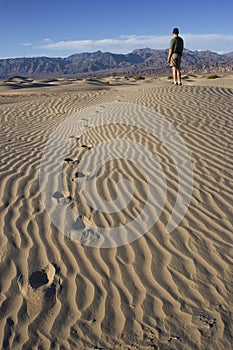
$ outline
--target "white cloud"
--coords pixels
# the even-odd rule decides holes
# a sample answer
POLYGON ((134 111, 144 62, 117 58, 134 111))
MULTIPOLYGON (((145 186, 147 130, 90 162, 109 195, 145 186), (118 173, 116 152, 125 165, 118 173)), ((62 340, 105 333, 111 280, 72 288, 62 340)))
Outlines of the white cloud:
POLYGON ((163 49, 166 45, 165 43, 169 41, 169 37, 163 36, 159 37, 153 36, 140 36, 133 35, 129 36, 121 36, 118 38, 109 38, 97 40, 88 40, 66 41, 51 42, 43 44, 39 48, 50 50, 64 51, 62 50, 71 51, 81 52, 88 51, 97 51, 95 50, 109 51, 121 53, 129 52, 137 48, 144 47, 154 47, 163 49))
POLYGON ((24 46, 25 47, 34 45, 31 43, 21 43, 20 46, 24 46))
POLYGON ((46 44, 51 43, 53 41, 49 38, 46 38, 42 41, 46 44))
MULTIPOLYGON (((166 35, 162 36, 134 35, 129 36, 123 35, 117 38, 109 38, 97 40, 87 40, 65 41, 54 42, 50 39, 45 39, 42 45, 38 46, 37 49, 51 50, 60 52, 69 51, 75 52, 94 51, 98 50, 105 51, 109 51, 119 53, 126 53, 135 49, 148 47, 158 49, 163 49, 168 48, 171 37, 166 35)), ((233 51, 233 35, 209 34, 191 34, 187 33, 181 35, 185 41, 185 48, 193 50, 209 50, 217 52, 228 52, 233 51)))
POLYGON ((185 34, 183 35, 185 42, 185 47, 194 50, 209 50, 217 52, 225 53, 228 52, 233 51, 233 35, 211 34, 202 34, 198 35, 192 34, 185 34))

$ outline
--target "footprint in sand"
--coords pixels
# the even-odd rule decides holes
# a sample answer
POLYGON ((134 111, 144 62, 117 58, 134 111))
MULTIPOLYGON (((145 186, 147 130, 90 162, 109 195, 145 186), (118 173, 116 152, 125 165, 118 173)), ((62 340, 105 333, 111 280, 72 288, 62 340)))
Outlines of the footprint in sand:
POLYGON ((69 164, 75 164, 75 165, 79 164, 80 161, 78 159, 70 158, 72 157, 68 157, 63 160, 69 164))
POLYGON ((203 336, 210 337, 214 334, 216 330, 217 322, 216 318, 212 317, 211 316, 204 313, 200 313, 199 318, 200 322, 202 322, 202 326, 199 329, 200 332, 203 336))
POLYGON ((75 177, 73 178, 72 179, 73 182, 75 182, 81 179, 83 179, 87 176, 85 174, 81 172, 77 172, 76 174, 75 172, 75 177))
POLYGON ((85 216, 84 215, 80 215, 77 219, 69 235, 69 238, 78 242, 82 244, 87 242, 88 241, 92 241, 100 238, 100 233, 101 233, 99 229, 94 227, 92 222, 85 216))
POLYGON ((69 195, 65 196, 66 195, 58 191, 57 191, 53 194, 53 198, 57 199, 57 202, 61 204, 71 204, 74 200, 74 198, 73 197, 69 195))
POLYGON ((75 139, 77 141, 81 140, 80 139, 80 136, 75 136, 73 135, 68 138, 75 139))
POLYGON ((64 198, 64 196, 61 192, 57 191, 53 194, 53 198, 57 199, 58 201, 63 198, 64 198))
POLYGON ((34 289, 36 289, 44 285, 50 284, 48 285, 50 285, 53 283, 54 277, 56 273, 56 269, 53 264, 48 264, 46 267, 32 273, 29 277, 29 285, 34 289))
POLYGON ((27 304, 27 311, 30 317, 35 317, 42 312, 40 311, 44 309, 47 310, 55 305, 57 300, 57 295, 62 291, 62 286, 61 279, 57 275, 60 270, 57 265, 49 263, 46 267, 32 272, 28 279, 24 280, 22 276, 19 277, 18 282, 19 289, 27 304))
POLYGON ((34 289, 36 289, 42 286, 47 284, 49 281, 48 277, 45 271, 41 270, 43 271, 36 271, 31 274, 29 278, 29 282, 30 286, 34 289))
POLYGON ((87 148, 89 150, 93 148, 93 145, 91 144, 84 144, 80 147, 85 148, 87 148))

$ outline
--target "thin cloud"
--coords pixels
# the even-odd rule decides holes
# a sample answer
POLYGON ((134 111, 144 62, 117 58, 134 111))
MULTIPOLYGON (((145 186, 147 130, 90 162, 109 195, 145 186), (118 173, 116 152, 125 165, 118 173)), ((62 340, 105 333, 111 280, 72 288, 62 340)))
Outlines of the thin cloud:
POLYGON ((20 46, 29 47, 27 46, 32 46, 34 44, 30 43, 21 43, 20 46))
POLYGON ((48 43, 47 44, 52 42, 53 41, 49 38, 45 38, 43 41, 44 43, 48 43))
POLYGON ((66 41, 62 41, 45 43, 37 48, 41 49, 63 51, 63 50, 70 51, 75 51, 79 52, 100 50, 105 51, 109 51, 121 53, 126 53, 138 48, 147 46, 159 48, 163 49, 166 45, 165 43, 169 40, 169 36, 154 37, 156 36, 140 36, 133 35, 129 36, 121 36, 118 38, 108 38, 97 40, 88 40, 66 41))
POLYGON ((210 34, 202 34, 198 35, 192 34, 184 34, 183 36, 185 40, 185 46, 193 50, 210 50, 212 51, 225 53, 228 52, 233 51, 233 35, 210 34))
MULTIPOLYGON (((117 38, 108 38, 97 40, 87 40, 65 41, 59 41, 55 42, 50 39, 45 39, 42 45, 35 48, 58 52, 71 51, 80 52, 89 51, 94 51, 98 50, 105 51, 109 51, 119 53, 127 53, 135 49, 148 47, 158 49, 164 49, 168 47, 171 36, 166 35, 162 36, 132 35, 129 36, 123 35, 117 38)), ((233 35, 209 34, 193 34, 185 33, 181 35, 184 39, 186 48, 192 50, 209 50, 217 52, 229 52, 233 50, 233 35)))

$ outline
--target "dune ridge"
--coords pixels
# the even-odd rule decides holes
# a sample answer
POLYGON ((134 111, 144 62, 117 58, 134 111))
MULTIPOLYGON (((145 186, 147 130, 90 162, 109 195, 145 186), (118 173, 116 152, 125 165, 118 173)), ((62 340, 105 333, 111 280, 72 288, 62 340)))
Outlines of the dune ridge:
MULTIPOLYGON (((0 100, 1 125, 0 198, 0 343, 2 349, 179 349, 229 349, 232 342, 232 191, 232 133, 233 129, 232 110, 233 89, 215 82, 208 85, 190 82, 178 89, 166 81, 151 80, 135 86, 106 86, 85 83, 85 89, 70 87, 68 92, 65 87, 44 89, 2 93, 0 100), (79 129, 73 136, 69 153, 63 161, 63 175, 64 193, 56 193, 56 181, 51 188, 54 203, 65 202, 82 221, 83 226, 93 224, 105 227, 123 225, 138 215, 145 204, 147 186, 144 174, 134 163, 126 160, 109 160, 101 167, 97 177, 98 189, 104 200, 109 201, 117 197, 116 182, 127 177, 132 180, 134 193, 131 201, 123 211, 111 214, 97 212, 87 205, 78 190, 77 182, 82 180, 79 161, 87 159, 87 166, 92 164, 92 152, 98 144, 113 138, 126 138, 142 144, 158 157, 166 176, 167 194, 164 208, 159 219, 144 236, 129 244, 109 249, 96 249, 81 244, 67 237, 52 224, 42 202, 39 184, 39 173, 42 154, 47 141, 57 126, 73 114, 92 106, 103 108, 104 104, 117 102, 128 103, 145 106, 160 114, 173 125, 182 137, 188 149, 193 167, 193 192, 189 208, 180 225, 169 235, 165 229, 177 196, 177 171, 174 163, 166 148, 150 134, 133 126, 113 124, 93 128, 87 117, 83 122, 84 131, 79 129)), ((56 148, 50 156, 56 158, 56 148)), ((46 163, 49 169, 52 158, 46 163)), ((186 178, 189 172, 181 174, 186 178)))

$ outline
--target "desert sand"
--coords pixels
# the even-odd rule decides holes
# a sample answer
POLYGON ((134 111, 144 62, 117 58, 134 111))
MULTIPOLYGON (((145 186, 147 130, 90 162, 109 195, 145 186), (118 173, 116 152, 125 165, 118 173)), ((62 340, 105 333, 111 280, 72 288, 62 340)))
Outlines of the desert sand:
MULTIPOLYGON (((233 147, 233 75, 229 74, 213 80, 199 75, 186 76, 181 87, 173 86, 167 77, 150 77, 140 81, 118 77, 80 80, 63 78, 46 81, 18 78, 0 82, 0 114, 1 118, 0 147, 0 349, 45 349, 153 349, 212 350, 231 349, 233 340, 232 319, 233 300, 232 289, 233 273, 232 269, 233 147), (86 113, 81 129, 67 136, 70 148, 60 162, 60 152, 55 143, 45 163, 45 170, 56 173, 50 185, 51 202, 69 207, 77 221, 68 236, 53 223, 45 205, 39 181, 42 157, 47 143, 56 128, 76 113, 84 113, 96 106, 98 114, 109 105, 129 105, 129 114, 138 106, 149 109, 170 126, 169 130, 157 130, 174 139, 173 128, 179 133, 187 148, 192 165, 192 191, 189 204, 177 227, 168 233, 167 225, 177 198, 178 178, 177 164, 160 140, 143 127, 120 122, 94 127, 93 117, 86 113), (164 173, 167 191, 164 206, 159 216, 147 231, 132 242, 104 248, 92 246, 91 238, 82 234, 86 227, 121 228, 138 216, 145 206, 148 190, 146 177, 132 160, 101 158, 101 167, 95 175, 100 197, 106 202, 114 201, 117 196, 116 182, 125 178, 132 182, 132 197, 126 208, 107 213, 96 210, 87 203, 78 190, 78 183, 91 175, 95 151, 101 142, 117 140, 104 149, 106 157, 119 148, 120 139, 127 139, 146 148, 156 157, 164 173), (53 166, 57 161, 62 167, 63 192, 58 187, 58 177, 53 166), (91 173, 84 172, 79 166, 86 161, 91 173)), ((174 151, 179 159, 182 170, 184 198, 188 197, 189 168, 185 170, 185 161, 180 152, 180 144, 175 142, 174 151)), ((133 146, 127 154, 138 157, 139 164, 144 165, 156 183, 160 184, 160 175, 151 167, 133 146)), ((95 238, 101 244, 101 230, 97 229, 95 238)), ((66 129, 61 134, 66 143, 66 129)), ((146 115, 142 123, 146 126, 148 122, 146 115)), ((153 207, 150 216, 154 216, 153 207)))

